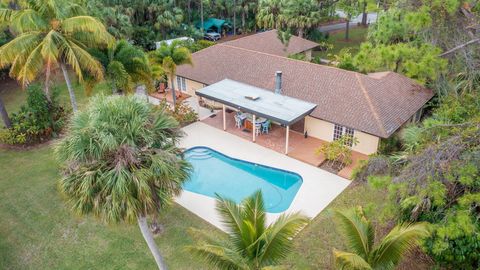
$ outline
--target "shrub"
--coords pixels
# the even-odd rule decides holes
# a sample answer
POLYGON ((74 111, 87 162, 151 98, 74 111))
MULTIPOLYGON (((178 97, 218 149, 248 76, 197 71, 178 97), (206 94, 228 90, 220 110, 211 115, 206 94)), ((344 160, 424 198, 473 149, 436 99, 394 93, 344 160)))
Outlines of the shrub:
POLYGON ((316 149, 316 154, 324 154, 326 160, 333 162, 333 163, 338 162, 343 164, 348 165, 352 163, 352 157, 351 159, 352 151, 348 145, 351 141, 353 145, 358 144, 358 140, 354 137, 344 135, 338 139, 326 144, 323 144, 320 148, 316 149))
POLYGON ((28 87, 27 92, 27 100, 26 102, 17 113, 13 113, 11 117, 12 125, 11 129, 4 129, 0 131, 0 142, 13 145, 16 144, 33 144, 42 142, 56 136, 61 129, 64 123, 65 115, 63 108, 58 105, 57 98, 57 91, 54 89, 51 102, 47 100, 46 96, 39 85, 33 85, 28 87))
POLYGON ((162 100, 160 104, 158 105, 159 109, 164 110, 171 115, 179 122, 181 126, 184 126, 194 122, 198 120, 198 115, 194 109, 184 102, 180 102, 176 105, 174 111, 171 107, 166 101, 167 100, 162 100))
POLYGON ((326 41, 329 39, 329 34, 328 32, 324 33, 322 32, 317 28, 312 28, 311 30, 307 31, 306 36, 306 38, 313 41, 318 43, 326 41))
POLYGON ((354 171, 352 177, 354 180, 361 181, 367 181, 369 176, 375 176, 382 175, 386 174, 390 172, 390 166, 388 158, 381 156, 371 156, 367 161, 362 161, 358 167, 354 171))
POLYGON ((211 46, 215 45, 215 42, 206 40, 199 40, 195 41, 182 41, 181 44, 184 47, 188 48, 191 53, 193 53, 201 50, 211 46))

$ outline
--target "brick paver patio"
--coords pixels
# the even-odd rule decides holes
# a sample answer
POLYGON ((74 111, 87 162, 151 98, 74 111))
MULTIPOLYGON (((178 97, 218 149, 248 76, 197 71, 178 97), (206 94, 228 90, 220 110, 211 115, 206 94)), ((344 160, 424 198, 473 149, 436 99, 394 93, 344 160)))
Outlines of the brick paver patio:
MULTIPOLYGON (((304 135, 298 132, 290 130, 289 147, 289 151, 288 156, 317 167, 325 161, 324 156, 315 154, 315 150, 323 144, 328 142, 312 137, 305 138, 304 135)), ((278 125, 272 125, 269 133, 256 136, 256 143, 263 146, 284 154, 285 148, 285 128, 278 125)), ((252 132, 244 129, 235 128, 234 112, 226 113, 226 122, 227 132, 251 141, 252 139, 252 132)), ((353 170, 361 160, 366 160, 369 156, 353 151, 352 155, 353 163, 341 170, 338 175, 345 178, 350 179, 353 170)), ((207 118, 201 121, 219 129, 223 129, 223 114, 220 110, 214 117, 207 118)))

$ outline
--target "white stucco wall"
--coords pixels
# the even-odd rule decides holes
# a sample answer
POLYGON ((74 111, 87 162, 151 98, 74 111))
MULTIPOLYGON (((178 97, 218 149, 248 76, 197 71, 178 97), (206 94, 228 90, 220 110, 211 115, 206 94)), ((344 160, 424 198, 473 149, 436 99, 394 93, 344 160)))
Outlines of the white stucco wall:
POLYGON ((373 154, 377 152, 380 140, 380 138, 372 135, 355 130, 354 133, 354 137, 357 138, 357 139, 359 143, 353 146, 352 150, 368 155, 373 154))
MULTIPOLYGON (((307 116, 305 120, 305 129, 308 133, 308 135, 325 141, 330 142, 333 140, 334 124, 329 122, 308 116, 307 116)), ((358 143, 352 147, 352 150, 368 155, 372 154, 377 152, 379 144, 379 138, 375 136, 362 132, 355 130, 354 133, 354 137, 358 139, 358 143)))

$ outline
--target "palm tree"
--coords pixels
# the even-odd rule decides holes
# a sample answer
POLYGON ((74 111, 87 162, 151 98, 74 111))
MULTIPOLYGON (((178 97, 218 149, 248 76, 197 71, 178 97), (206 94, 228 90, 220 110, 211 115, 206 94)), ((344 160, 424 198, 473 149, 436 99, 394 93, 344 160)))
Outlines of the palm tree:
POLYGON ((73 211, 81 215, 93 214, 108 223, 114 223, 123 221, 132 222, 136 221, 154 257, 159 269, 166 269, 164 261, 155 243, 147 223, 147 217, 158 213, 171 203, 173 197, 181 192, 183 183, 188 179, 191 166, 181 156, 181 151, 177 146, 181 133, 174 118, 164 112, 157 109, 133 95, 127 96, 95 96, 86 108, 73 116, 66 135, 55 148, 55 154, 64 166, 62 177, 59 183, 59 189, 65 196, 73 211))
POLYGON ((190 51, 184 47, 180 47, 178 42, 173 42, 169 45, 163 42, 158 49, 150 53, 150 59, 152 63, 161 66, 166 72, 170 78, 171 82, 171 87, 173 102, 173 106, 176 107, 176 97, 175 88, 174 84, 176 75, 176 69, 178 65, 188 64, 192 65, 192 59, 190 51))
POLYGON ((258 12, 256 17, 257 25, 262 28, 267 29, 280 29, 280 24, 279 15, 280 15, 284 6, 284 0, 260 0, 258 4, 258 12))
POLYGON ((375 232, 373 226, 366 218, 361 207, 347 211, 333 211, 339 222, 342 231, 347 241, 347 245, 352 252, 339 251, 334 249, 333 254, 336 268, 341 269, 394 269, 404 255, 410 251, 420 243, 420 241, 429 235, 427 223, 403 224, 395 226, 388 234, 375 245, 374 243, 375 237, 375 232))
POLYGON ((321 20, 321 14, 318 5, 315 0, 287 0, 285 10, 280 14, 279 19, 287 26, 291 28, 297 29, 298 36, 303 37, 305 29, 313 27, 318 25, 321 20))
POLYGON ((239 205, 228 199, 218 197, 217 204, 217 210, 221 217, 223 222, 227 228, 228 238, 223 240, 210 237, 207 231, 192 230, 192 234, 196 237, 198 242, 196 246, 188 246, 188 250, 192 252, 212 265, 222 269, 241 269, 256 270, 265 269, 277 265, 279 261, 287 256, 292 247, 292 240, 299 231, 307 224, 308 220, 305 216, 296 213, 288 215, 283 214, 272 224, 267 227, 266 220, 266 216, 262 194, 259 190, 251 196, 247 198, 239 205))
POLYGON ((0 47, 0 68, 10 67, 10 76, 20 81, 22 85, 26 86, 36 79, 43 72, 45 76, 45 91, 49 99, 50 78, 52 70, 58 67, 62 70, 69 92, 73 110, 77 111, 77 104, 66 66, 69 65, 77 75, 79 81, 83 81, 83 71, 87 72, 97 79, 102 79, 103 71, 101 64, 87 52, 87 48, 111 43, 112 39, 101 22, 92 17, 84 15, 83 8, 67 0, 40 0, 38 1, 25 1, 23 8, 19 10, 7 9, 0 9, 0 24, 8 22, 10 30, 16 37, 8 43, 0 47))
POLYGON ((162 31, 163 40, 167 38, 167 33, 171 31, 168 30, 174 29, 179 27, 183 21, 184 18, 182 9, 175 6, 174 1, 167 1, 161 5, 161 10, 157 13, 159 13, 156 19, 155 28, 162 31))
POLYGON ((243 33, 246 33, 247 31, 246 20, 248 17, 249 12, 256 9, 256 1, 248 0, 240 0, 239 7, 241 11, 242 29, 243 33))
MULTIPOLYGON (((132 93, 134 89, 135 84, 142 83, 146 85, 149 90, 153 89, 152 72, 147 58, 145 52, 124 40, 116 42, 111 48, 101 50, 99 49, 93 49, 89 51, 103 66, 105 70, 105 77, 112 89, 113 93, 115 93, 120 89, 128 93, 132 93)), ((97 81, 93 78, 89 77, 86 86, 87 94, 89 94, 97 81)))

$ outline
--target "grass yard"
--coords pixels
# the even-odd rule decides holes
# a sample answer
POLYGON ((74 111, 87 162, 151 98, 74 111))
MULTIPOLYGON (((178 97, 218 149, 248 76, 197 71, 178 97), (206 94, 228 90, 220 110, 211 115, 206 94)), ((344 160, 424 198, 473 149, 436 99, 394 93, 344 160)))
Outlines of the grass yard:
MULTIPOLYGON (((34 150, 19 152, 0 150, 0 197, 2 201, 0 205, 0 269, 155 269, 155 263, 136 224, 106 225, 91 217, 78 217, 71 213, 57 191, 56 184, 58 177, 58 165, 53 157, 53 151, 49 145, 34 150)), ((205 269, 184 250, 184 246, 192 243, 192 239, 186 232, 189 227, 208 229, 213 234, 220 234, 220 232, 178 205, 174 205, 170 210, 163 214, 161 219, 167 231, 156 240, 171 269, 193 269, 205 269)))
MULTIPOLYGON (((56 188, 58 176, 58 165, 53 157, 52 146, 44 146, 37 149, 21 152, 0 150, 0 196, 2 200, 0 207, 0 269, 155 269, 154 261, 144 241, 136 224, 106 225, 92 217, 79 217, 70 212, 56 188)), ((162 215, 161 220, 165 227, 165 233, 157 238, 157 243, 165 256, 170 269, 194 269, 205 269, 200 262, 185 252, 184 247, 192 243, 192 239, 186 232, 189 227, 208 229, 213 234, 221 235, 221 232, 177 204, 162 215)), ((324 211, 305 229, 301 232, 295 243, 295 250, 285 263, 295 269, 328 269, 331 265, 331 247, 343 248, 343 242, 337 232, 328 212, 324 211)), ((382 205, 384 196, 362 185, 347 190, 336 199, 329 208, 345 208, 354 205, 366 205, 366 202, 382 205)))
POLYGON ((325 59, 332 59, 332 56, 338 54, 342 49, 349 48, 352 53, 354 53, 358 51, 361 43, 365 41, 367 36, 368 28, 362 27, 351 27, 349 34, 349 41, 345 40, 345 30, 331 32, 327 43, 333 44, 333 48, 330 50, 325 52, 323 51, 315 51, 313 55, 318 56, 325 59))

